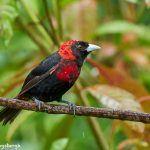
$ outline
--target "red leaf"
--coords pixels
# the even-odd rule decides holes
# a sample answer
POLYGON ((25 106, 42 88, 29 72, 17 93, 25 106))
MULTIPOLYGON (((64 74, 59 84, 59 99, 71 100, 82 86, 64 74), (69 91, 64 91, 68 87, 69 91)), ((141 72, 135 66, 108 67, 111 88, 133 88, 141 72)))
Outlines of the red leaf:
POLYGON ((101 64, 96 63, 94 60, 88 58, 87 61, 89 63, 95 67, 100 71, 100 73, 109 84, 117 86, 126 90, 132 93, 136 96, 138 97, 145 96, 149 95, 148 91, 143 87, 145 86, 143 86, 131 77, 128 73, 121 70, 119 70, 107 67, 101 64))

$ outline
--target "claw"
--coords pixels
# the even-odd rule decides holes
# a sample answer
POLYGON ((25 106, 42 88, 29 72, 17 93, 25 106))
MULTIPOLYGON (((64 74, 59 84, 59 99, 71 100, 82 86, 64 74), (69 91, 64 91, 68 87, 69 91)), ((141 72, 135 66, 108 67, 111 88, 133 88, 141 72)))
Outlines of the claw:
POLYGON ((74 103, 63 100, 60 101, 60 102, 68 104, 69 108, 69 110, 73 110, 74 117, 75 117, 76 107, 76 105, 74 103))
POLYGON ((77 106, 73 103, 68 103, 69 109, 72 110, 73 110, 74 117, 75 117, 76 107, 77 106))
POLYGON ((44 102, 39 100, 34 97, 32 98, 33 100, 36 104, 39 110, 41 109, 41 105, 45 103, 44 102))

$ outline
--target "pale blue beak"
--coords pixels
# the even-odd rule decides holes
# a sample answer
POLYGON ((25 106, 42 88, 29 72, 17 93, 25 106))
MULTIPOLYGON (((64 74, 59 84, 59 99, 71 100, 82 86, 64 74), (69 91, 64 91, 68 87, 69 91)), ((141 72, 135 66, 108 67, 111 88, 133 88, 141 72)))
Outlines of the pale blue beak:
POLYGON ((87 44, 89 45, 86 50, 88 51, 86 52, 89 52, 101 49, 102 48, 98 46, 93 44, 87 44))

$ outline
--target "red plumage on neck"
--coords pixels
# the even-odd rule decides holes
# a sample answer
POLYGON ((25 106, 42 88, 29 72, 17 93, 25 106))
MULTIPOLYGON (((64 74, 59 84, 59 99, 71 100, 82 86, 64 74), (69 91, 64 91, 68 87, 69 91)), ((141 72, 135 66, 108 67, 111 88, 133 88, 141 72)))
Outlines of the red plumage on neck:
POLYGON ((58 53, 59 53, 60 56, 64 59, 71 60, 75 60, 76 58, 72 52, 71 48, 72 44, 75 44, 73 43, 77 42, 77 40, 70 40, 66 42, 61 45, 58 53))
POLYGON ((74 83, 78 77, 80 73, 80 70, 75 63, 70 63, 72 64, 65 63, 67 64, 63 64, 65 65, 57 71, 56 75, 59 80, 71 83, 74 83))

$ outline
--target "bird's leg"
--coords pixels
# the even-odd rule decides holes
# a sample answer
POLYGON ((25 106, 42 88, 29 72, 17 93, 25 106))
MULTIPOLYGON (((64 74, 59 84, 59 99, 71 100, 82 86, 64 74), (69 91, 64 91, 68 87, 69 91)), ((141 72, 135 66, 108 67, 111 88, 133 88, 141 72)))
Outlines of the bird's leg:
POLYGON ((42 104, 44 104, 44 102, 37 99, 38 98, 32 97, 32 99, 36 104, 39 110, 40 110, 42 104))
POLYGON ((68 104, 70 110, 74 109, 73 110, 73 113, 75 118, 76 106, 74 103, 64 100, 60 100, 62 101, 58 101, 66 104, 68 104))

